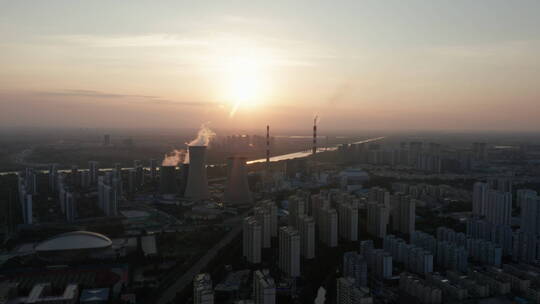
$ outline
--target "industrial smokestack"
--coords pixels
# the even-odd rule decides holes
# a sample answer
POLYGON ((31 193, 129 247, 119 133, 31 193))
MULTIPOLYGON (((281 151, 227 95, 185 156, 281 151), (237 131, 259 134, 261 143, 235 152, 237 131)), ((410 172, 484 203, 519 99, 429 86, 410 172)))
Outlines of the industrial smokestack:
POLYGON ((190 199, 197 200, 203 200, 209 198, 209 194, 207 176, 206 168, 205 164, 206 150, 207 146, 188 146, 189 156, 189 171, 187 184, 186 186, 185 197, 190 199))
POLYGON ((315 155, 317 151, 317 122, 318 116, 315 116, 314 120, 313 131, 313 141, 312 154, 315 155))
POLYGON ((266 171, 267 175, 269 173, 270 159, 270 129, 269 125, 267 125, 266 142, 266 171))
POLYGON ((249 189, 248 181, 247 176, 246 161, 246 157, 230 157, 227 164, 228 174, 227 181, 227 185, 225 193, 225 202, 233 204, 244 204, 252 202, 251 193, 249 189))
POLYGON ((178 188, 176 180, 176 166, 165 166, 165 165, 160 167, 160 193, 163 194, 174 194, 178 193, 178 188))

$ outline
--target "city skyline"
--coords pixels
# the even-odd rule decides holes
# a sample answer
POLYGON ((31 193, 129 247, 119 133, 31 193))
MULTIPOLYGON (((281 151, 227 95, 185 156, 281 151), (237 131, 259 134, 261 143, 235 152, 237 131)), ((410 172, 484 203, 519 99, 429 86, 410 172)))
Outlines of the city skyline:
POLYGON ((505 1, 412 1, 408 2, 348 1, 333 4, 322 2, 268 3, 235 1, 225 3, 199 2, 189 5, 173 2, 88 2, 48 1, 29 4, 25 2, 6 2, 0 15, 0 46, 4 54, 0 59, 0 127, 16 127, 195 128, 207 121, 217 128, 255 129, 268 123, 279 128, 298 129, 320 114, 322 127, 327 130, 482 130, 535 131, 540 125, 535 118, 538 114, 539 83, 540 21, 535 16, 540 4, 534 1, 509 2, 505 1))
POLYGON ((398 0, 200 1, 96 0, 0 1, 0 234, 0 303, 245 304, 540 303, 540 64, 540 0, 398 0))

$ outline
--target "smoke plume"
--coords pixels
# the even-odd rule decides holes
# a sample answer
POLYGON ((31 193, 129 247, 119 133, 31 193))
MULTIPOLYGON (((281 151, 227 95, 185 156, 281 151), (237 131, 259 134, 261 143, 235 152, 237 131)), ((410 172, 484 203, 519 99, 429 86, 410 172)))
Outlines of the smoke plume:
MULTIPOLYGON (((179 149, 181 150, 176 149, 172 151, 165 154, 164 158, 162 162, 162 166, 176 166, 183 163, 188 165, 189 161, 189 150, 179 149)), ((216 134, 206 125, 208 124, 203 124, 199 130, 196 138, 190 142, 185 144, 189 146, 208 146, 210 141, 216 134)))
POLYGON ((187 144, 189 146, 208 146, 208 145, 210 141, 216 134, 215 132, 210 129, 207 125, 208 124, 202 124, 201 127, 198 132, 197 136, 198 137, 187 144))
POLYGON ((186 150, 176 150, 176 149, 164 155, 164 158, 162 162, 162 166, 177 166, 177 165, 185 162, 187 158, 187 154, 186 150))

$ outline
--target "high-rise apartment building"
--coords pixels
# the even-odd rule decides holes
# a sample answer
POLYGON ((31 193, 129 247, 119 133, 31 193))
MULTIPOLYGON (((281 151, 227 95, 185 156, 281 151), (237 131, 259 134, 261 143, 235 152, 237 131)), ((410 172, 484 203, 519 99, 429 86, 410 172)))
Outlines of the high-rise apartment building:
POLYGON ((262 247, 263 248, 270 248, 271 246, 271 215, 269 210, 265 208, 261 207, 255 207, 254 210, 254 216, 261 227, 262 247))
POLYGON ((513 181, 511 177, 492 177, 487 180, 487 183, 490 189, 499 191, 504 192, 509 192, 511 193, 513 189, 513 181))
POLYGON ((214 304, 214 294, 212 285, 212 281, 210 275, 206 273, 202 273, 195 276, 193 283, 193 299, 194 304, 214 304))
POLYGON ((539 251, 540 243, 537 236, 529 233, 525 233, 520 231, 516 231, 513 235, 513 239, 512 260, 519 262, 532 263, 538 261, 539 257, 539 251))
POLYGON ((273 278, 269 275, 268 271, 264 270, 256 270, 253 275, 253 300, 254 304, 276 304, 276 286, 273 278))
POLYGON ((367 232, 371 235, 375 237, 384 238, 387 233, 387 227, 389 216, 389 207, 383 204, 376 202, 367 202, 367 232))
POLYGON ((487 144, 485 143, 474 142, 472 147, 474 159, 478 161, 483 161, 487 160, 487 144))
POLYGON ((87 189, 89 188, 91 184, 90 179, 90 172, 88 171, 81 171, 80 174, 80 187, 83 189, 87 189))
POLYGON ((315 238, 315 222, 312 216, 301 216, 299 220, 299 229, 301 245, 301 255, 307 259, 311 259, 315 257, 315 245, 316 247, 315 238))
POLYGON ((23 220, 24 224, 33 224, 33 198, 32 194, 27 194, 25 193, 22 198, 22 204, 23 220))
POLYGON ((391 254, 381 249, 372 249, 368 258, 368 266, 372 269, 373 273, 377 278, 382 279, 388 279, 392 277, 393 263, 393 259, 391 254))
POLYGON ((343 239, 350 241, 358 241, 358 200, 347 200, 337 204, 338 212, 338 218, 339 236, 343 239))
POLYGON ((249 263, 257 264, 261 262, 262 235, 262 228, 260 224, 255 217, 245 217, 243 223, 243 255, 249 263))
POLYGON ((74 193, 70 192, 66 192, 65 195, 65 210, 66 218, 68 222, 72 222, 76 219, 77 213, 75 196, 74 193))
POLYGON ((118 216, 118 201, 119 197, 118 192, 113 185, 109 184, 109 179, 104 176, 100 176, 98 179, 98 200, 99 206, 102 210, 106 216, 118 216))
POLYGON ((129 193, 133 193, 136 191, 137 187, 137 171, 134 169, 129 169, 128 172, 128 189, 129 193))
POLYGON ((371 202, 376 202, 385 206, 389 208, 390 206, 390 192, 387 190, 383 188, 377 187, 371 187, 369 191, 368 201, 371 202))
POLYGON ((369 290, 366 288, 358 288, 355 284, 355 280, 350 277, 341 277, 336 280, 337 285, 336 294, 336 304, 373 304, 373 298, 369 294, 369 290))
POLYGON ((344 253, 343 258, 343 277, 350 277, 354 278, 355 282, 355 286, 359 288, 367 285, 367 262, 366 258, 362 255, 354 251, 344 253))
POLYGON ((494 190, 488 190, 486 200, 487 198, 486 207, 486 216, 487 220, 493 224, 511 225, 512 199, 512 194, 509 192, 505 192, 494 190))
POLYGON ((56 193, 58 189, 57 188, 57 183, 58 171, 57 164, 51 164, 49 165, 48 176, 48 181, 49 191, 52 193, 56 193))
POLYGON ((411 244, 406 244, 403 239, 397 238, 393 235, 389 235, 384 238, 384 250, 392 255, 397 262, 401 262, 407 270, 417 273, 422 274, 433 272, 433 254, 424 248, 411 244))
POLYGON ((87 164, 89 164, 89 171, 88 169, 90 179, 90 183, 91 185, 95 185, 96 184, 98 180, 99 170, 99 163, 96 161, 91 161, 87 164))
POLYGON ((487 184, 488 183, 476 182, 473 187, 473 214, 479 216, 485 216, 487 213, 487 192, 489 188, 487 184))
POLYGON ((516 193, 516 205, 517 207, 521 207, 522 206, 522 202, 530 196, 536 196, 539 194, 535 191, 530 189, 518 189, 516 193))
POLYGON ((336 247, 338 243, 338 218, 337 211, 332 208, 322 208, 324 209, 319 209, 318 213, 320 221, 319 230, 319 238, 322 243, 329 247, 336 247))
POLYGON ((318 223, 318 210, 322 207, 322 203, 324 199, 325 199, 323 193, 318 193, 320 194, 315 194, 311 195, 310 202, 310 207, 308 208, 310 211, 310 215, 314 217, 316 223, 318 223))
POLYGON ((155 159, 150 159, 149 164, 150 162, 150 177, 153 181, 154 180, 156 179, 158 175, 157 173, 158 161, 155 159))
POLYGON ((288 207, 289 211, 288 222, 289 226, 295 227, 297 230, 299 227, 299 217, 302 216, 306 215, 306 202, 304 199, 297 196, 290 196, 288 200, 288 207))
POLYGON ((529 192, 526 194, 521 193, 521 225, 520 229, 522 232, 531 234, 536 236, 540 234, 540 197, 536 196, 536 192, 529 192))
POLYGON ((409 196, 399 193, 394 196, 393 195, 391 211, 392 221, 392 226, 394 231, 398 231, 405 234, 410 234, 415 231, 416 205, 416 200, 409 196))
POLYGON ((284 273, 290 277, 296 277, 300 276, 300 236, 297 230, 291 227, 281 227, 279 231, 279 267, 284 273))
POLYGON ((270 216, 270 233, 271 237, 277 237, 278 235, 278 221, 277 210, 277 206, 275 202, 270 200, 265 200, 263 201, 258 203, 258 206, 266 210, 266 211, 270 216))

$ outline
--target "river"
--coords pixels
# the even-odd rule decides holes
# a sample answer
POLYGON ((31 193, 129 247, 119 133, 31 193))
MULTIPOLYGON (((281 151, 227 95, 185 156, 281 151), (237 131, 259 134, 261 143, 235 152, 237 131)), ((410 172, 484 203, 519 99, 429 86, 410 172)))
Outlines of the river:
MULTIPOLYGON (((306 151, 296 152, 280 155, 270 157, 270 162, 275 162, 290 159, 301 158, 306 157, 312 154, 312 150, 306 151)), ((377 138, 372 138, 352 143, 355 144, 359 144, 372 142, 381 140, 385 137, 375 137, 377 138)), ((325 148, 318 148, 316 153, 321 153, 327 151, 335 151, 339 145, 331 147, 325 148)), ((252 164, 256 163, 265 162, 267 158, 263 158, 259 159, 253 160, 247 162, 247 164, 252 164)), ((5 171, 0 173, 0 175, 14 174, 19 173, 16 171, 5 171)), ((58 172, 68 173, 72 171, 69 168, 64 170, 58 170, 58 172)), ((101 171, 109 171, 114 168, 100 168, 101 171)), ((122 169, 124 170, 131 169, 133 168, 127 167, 122 169)), ((48 170, 41 170, 42 173, 46 173, 48 170)), ((79 171, 85 171, 88 169, 79 169, 79 171)), ((218 164, 213 164, 208 166, 220 165, 218 164)), ((150 169, 149 167, 145 167, 145 169, 150 169)))

